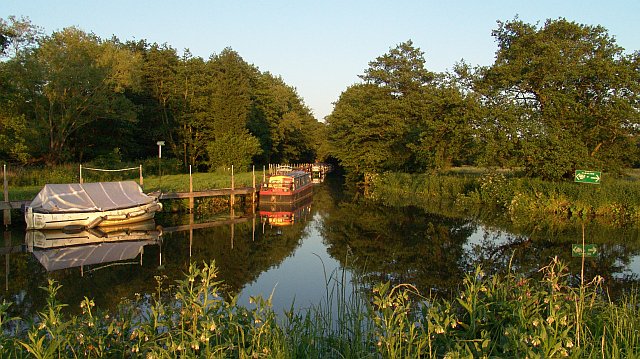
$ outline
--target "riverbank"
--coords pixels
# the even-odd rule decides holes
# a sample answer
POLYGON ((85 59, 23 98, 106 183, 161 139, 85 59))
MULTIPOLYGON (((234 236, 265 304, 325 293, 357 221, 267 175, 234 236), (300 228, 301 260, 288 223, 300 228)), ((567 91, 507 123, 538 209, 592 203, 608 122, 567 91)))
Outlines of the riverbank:
MULTIPOLYGON (((49 175, 44 175, 44 170, 21 171, 9 174, 9 199, 14 200, 29 200, 35 197, 45 184, 52 183, 75 183, 79 181, 76 168, 68 166, 60 166, 51 170, 49 175)), ((143 179, 143 187, 145 192, 153 192, 161 190, 167 192, 189 192, 189 174, 174 173, 161 176, 155 175, 146 175, 143 179)), ((231 169, 213 172, 199 173, 192 173, 193 187, 194 191, 224 188, 230 188, 232 183, 231 169)), ((123 174, 103 173, 84 175, 84 182, 132 180, 138 182, 137 172, 133 174, 123 174)), ((241 187, 252 186, 254 177, 258 185, 263 179, 263 171, 234 172, 234 187, 241 187)))
POLYGON ((195 358, 224 357, 247 358, 259 357, 306 358, 424 357, 429 358, 488 357, 566 357, 597 358, 631 357, 640 354, 638 328, 640 324, 638 292, 629 293, 620 303, 613 303, 602 295, 600 277, 583 286, 573 287, 564 264, 555 260, 541 270, 541 279, 528 278, 510 271, 504 276, 486 276, 480 268, 465 277, 463 286, 453 300, 427 298, 410 285, 382 284, 350 294, 329 287, 324 303, 305 311, 289 311, 280 316, 271 309, 270 298, 252 298, 253 308, 245 308, 223 298, 215 264, 192 266, 183 279, 168 284, 164 277, 158 277, 156 294, 123 301, 115 312, 108 313, 95 307, 93 300, 85 298, 80 305, 83 314, 68 317, 62 314, 63 303, 56 301, 56 292, 61 288, 54 282, 49 282, 47 304, 34 322, 19 324, 19 318, 8 318, 7 311, 11 304, 4 301, 0 307, 0 349, 5 357, 133 357, 152 358, 175 357, 195 358), (339 315, 334 317, 331 308, 337 305, 339 315))
POLYGON ((483 171, 467 172, 458 171, 440 175, 422 174, 387 173, 373 177, 373 183, 368 192, 370 198, 392 205, 402 204, 406 205, 429 206, 434 202, 447 202, 455 208, 449 209, 458 213, 472 212, 475 207, 481 206, 495 209, 503 212, 514 222, 556 221, 571 220, 592 220, 604 224, 617 226, 640 225, 640 182, 635 174, 624 178, 606 178, 598 185, 569 182, 549 182, 536 179, 515 177, 509 173, 492 171, 483 171))

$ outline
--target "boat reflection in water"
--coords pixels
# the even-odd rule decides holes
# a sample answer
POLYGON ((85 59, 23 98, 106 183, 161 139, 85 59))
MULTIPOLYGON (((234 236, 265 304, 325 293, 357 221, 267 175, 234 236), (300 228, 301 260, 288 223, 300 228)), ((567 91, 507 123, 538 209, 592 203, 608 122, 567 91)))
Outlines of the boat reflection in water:
POLYGON ((26 250, 34 255, 47 271, 53 271, 70 268, 80 267, 83 274, 87 266, 98 266, 90 270, 93 270, 112 265, 121 264, 131 264, 131 260, 140 255, 141 263, 145 245, 160 245, 161 227, 156 225, 154 219, 126 226, 99 227, 83 230, 74 231, 56 230, 31 230, 26 232, 25 237, 26 250))
POLYGON ((272 203, 260 203, 258 210, 258 213, 261 219, 262 225, 279 226, 289 226, 301 222, 310 218, 311 214, 312 197, 309 197, 299 202, 293 203, 280 203, 276 204, 272 203))

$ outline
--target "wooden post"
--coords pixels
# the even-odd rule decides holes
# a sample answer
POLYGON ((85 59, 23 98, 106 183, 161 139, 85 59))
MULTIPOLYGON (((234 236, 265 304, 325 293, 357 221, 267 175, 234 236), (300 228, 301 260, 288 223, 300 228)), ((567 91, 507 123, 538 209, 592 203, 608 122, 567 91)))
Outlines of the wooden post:
POLYGON ((255 165, 253 165, 252 168, 253 189, 252 196, 252 204, 253 210, 255 210, 256 192, 256 184, 255 169, 255 165))
POLYGON ((193 235, 194 213, 192 211, 189 216, 189 258, 193 257, 192 256, 193 235))
POLYGON ((79 167, 79 183, 81 184, 83 183, 82 170, 82 164, 80 164, 79 167))
POLYGON ((189 210, 192 214, 193 213, 194 205, 193 188, 192 171, 192 167, 193 166, 189 165, 189 190, 190 194, 189 201, 189 210))
POLYGON ((230 201, 232 211, 235 205, 235 197, 234 190, 235 186, 234 171, 234 167, 232 164, 231 169, 231 188, 230 201))
MULTIPOLYGON (((9 275, 11 266, 10 265, 10 253, 6 253, 8 254, 5 254, 5 291, 9 291, 9 275)), ((4 243, 5 247, 10 247, 12 243, 11 235, 11 231, 5 229, 4 234, 4 243)))
POLYGON ((266 182, 266 172, 264 164, 263 167, 263 182, 266 182))
MULTIPOLYGON (((6 170, 6 164, 4 164, 3 167, 3 182, 4 196, 4 200, 8 205, 9 203, 8 182, 8 180, 6 170)), ((11 223, 11 209, 7 209, 3 211, 3 216, 5 227, 9 226, 11 223)))
POLYGON ((139 168, 139 182, 142 189, 144 186, 143 177, 142 166, 140 163, 139 168))

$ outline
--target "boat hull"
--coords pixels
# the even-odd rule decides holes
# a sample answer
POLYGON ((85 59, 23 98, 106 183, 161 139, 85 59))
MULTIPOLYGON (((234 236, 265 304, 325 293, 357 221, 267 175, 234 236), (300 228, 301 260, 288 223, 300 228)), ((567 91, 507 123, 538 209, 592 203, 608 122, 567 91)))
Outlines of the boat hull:
POLYGON ((25 220, 28 230, 33 229, 57 229, 72 228, 89 229, 89 228, 119 225, 125 225, 153 219, 156 213, 162 210, 162 204, 158 202, 153 202, 142 205, 139 205, 134 207, 97 212, 53 213, 44 213, 34 212, 31 207, 26 207, 25 220))
POLYGON ((294 191, 261 190, 259 196, 260 203, 271 204, 294 204, 309 198, 313 195, 313 186, 310 184, 294 191))

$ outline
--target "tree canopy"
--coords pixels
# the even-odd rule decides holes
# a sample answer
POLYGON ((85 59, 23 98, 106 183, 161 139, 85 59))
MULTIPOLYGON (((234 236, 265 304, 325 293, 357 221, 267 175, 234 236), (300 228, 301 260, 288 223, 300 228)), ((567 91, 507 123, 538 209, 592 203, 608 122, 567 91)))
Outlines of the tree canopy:
POLYGON ((473 66, 462 62, 454 65, 452 72, 438 73, 429 70, 426 55, 410 40, 399 44, 370 62, 356 83, 343 90, 325 124, 316 121, 298 93, 282 79, 245 61, 238 52, 228 47, 206 59, 193 56, 187 48, 181 53, 167 44, 101 38, 73 27, 45 35, 26 18, 0 19, 0 155, 6 161, 25 163, 52 163, 86 161, 115 154, 129 160, 153 157, 158 139, 167 142, 169 153, 183 164, 207 170, 221 166, 313 161, 334 157, 354 179, 387 171, 415 172, 440 171, 456 165, 515 167, 532 176, 555 180, 567 178, 578 168, 616 172, 638 163, 640 52, 627 53, 603 27, 579 24, 562 18, 531 25, 520 20, 500 21, 492 33, 497 45, 495 61, 489 66, 473 66))
POLYGON ((493 34, 498 46, 495 61, 491 66, 474 68, 464 63, 455 64, 453 73, 432 73, 427 69, 424 54, 409 41, 400 44, 370 63, 361 77, 364 83, 351 86, 343 92, 327 122, 331 152, 355 177, 387 171, 438 171, 457 164, 522 167, 527 175, 556 180, 569 177, 578 168, 608 171, 614 173, 637 163, 638 153, 639 108, 638 53, 626 54, 602 26, 582 25, 562 19, 548 20, 541 26, 527 24, 517 19, 499 23, 493 34))
POLYGON ((314 161, 319 144, 315 137, 323 125, 316 121, 295 90, 280 79, 248 63, 234 49, 226 48, 206 59, 195 57, 186 49, 182 54, 167 44, 149 44, 145 40, 122 42, 116 38, 106 40, 77 28, 70 27, 45 36, 27 20, 9 17, 8 21, 0 19, 0 37, 3 61, 0 66, 0 154, 6 161, 54 164, 64 162, 87 161, 116 153, 124 159, 132 160, 155 156, 157 140, 166 141, 171 155, 185 165, 193 165, 201 169, 214 169, 219 166, 232 165, 247 167, 251 164, 314 161))

